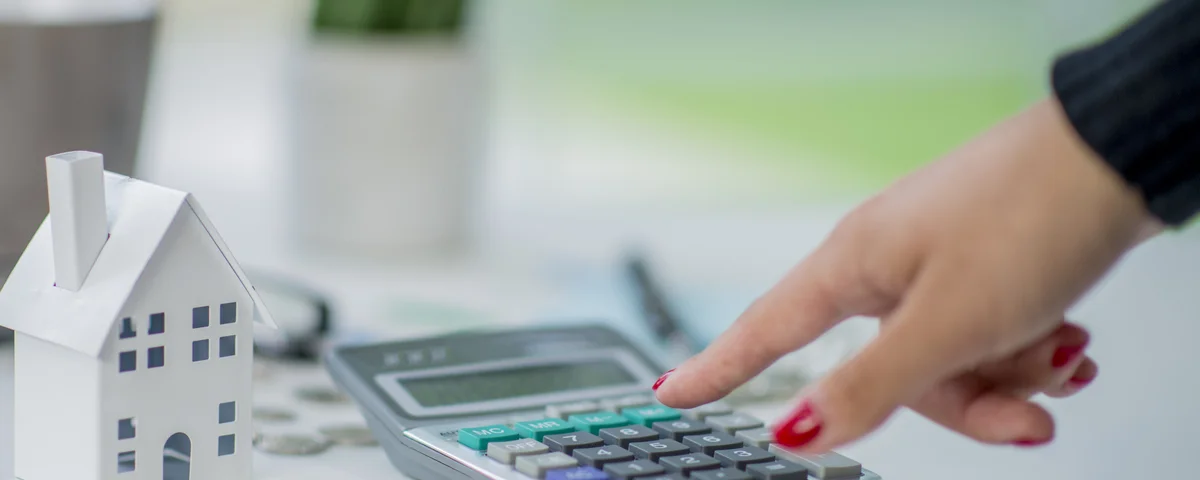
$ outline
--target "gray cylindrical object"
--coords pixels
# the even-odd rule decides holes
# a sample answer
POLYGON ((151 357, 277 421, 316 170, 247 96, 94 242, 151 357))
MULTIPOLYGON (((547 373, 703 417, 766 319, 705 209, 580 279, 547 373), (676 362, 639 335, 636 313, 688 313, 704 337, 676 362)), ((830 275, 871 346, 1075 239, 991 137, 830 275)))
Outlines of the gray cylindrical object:
POLYGON ((138 145, 155 25, 154 16, 144 18, 99 20, 94 23, 80 22, 45 24, 0 19, 0 279, 6 275, 47 213, 44 157, 77 149, 104 153, 106 169, 132 175, 138 145))
POLYGON ((86 150, 104 153, 106 170, 132 175, 137 154, 156 22, 154 13, 149 11, 142 15, 65 21, 0 17, 0 285, 4 281, 48 211, 44 157, 68 151, 86 150))

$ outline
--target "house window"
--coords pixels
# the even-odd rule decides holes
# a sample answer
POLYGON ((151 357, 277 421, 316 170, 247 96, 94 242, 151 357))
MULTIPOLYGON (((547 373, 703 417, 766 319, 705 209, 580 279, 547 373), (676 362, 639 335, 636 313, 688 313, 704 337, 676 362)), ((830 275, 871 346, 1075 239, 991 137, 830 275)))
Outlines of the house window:
POLYGON ((136 337, 136 332, 133 320, 132 318, 127 317, 122 319, 121 328, 119 335, 119 339, 125 339, 132 338, 136 337))
POLYGON ((156 313, 150 315, 150 324, 148 332, 149 335, 161 334, 165 332, 165 313, 156 313))
POLYGON ((220 305, 220 324, 224 325, 236 323, 237 318, 237 303, 226 303, 220 305))
POLYGON ((209 359, 209 339, 203 339, 192 342, 192 357, 194 362, 204 361, 209 359))
POLYGON ((194 329, 205 328, 209 326, 209 306, 194 307, 192 316, 194 329))
POLYGON ((122 452, 118 454, 117 463, 117 469, 118 473, 126 473, 135 471, 135 467, 136 455, 134 451, 128 451, 126 452, 122 452))
POLYGON ((236 353, 236 336, 226 336, 219 339, 219 355, 221 358, 234 356, 236 353))
POLYGON ((227 402, 219 405, 219 419, 218 417, 219 424, 233 423, 236 419, 236 402, 227 402))
POLYGON ((151 348, 148 351, 148 368, 158 368, 164 366, 165 362, 165 347, 160 346, 151 348))
POLYGON ((231 434, 229 435, 224 435, 219 437, 218 442, 218 456, 224 456, 233 455, 235 452, 235 435, 231 434))
POLYGON ((136 370, 137 358, 136 351, 128 351, 119 353, 119 371, 122 373, 136 370))
POLYGON ((118 425, 118 440, 122 440, 131 439, 136 437, 136 422, 134 418, 120 419, 118 425))

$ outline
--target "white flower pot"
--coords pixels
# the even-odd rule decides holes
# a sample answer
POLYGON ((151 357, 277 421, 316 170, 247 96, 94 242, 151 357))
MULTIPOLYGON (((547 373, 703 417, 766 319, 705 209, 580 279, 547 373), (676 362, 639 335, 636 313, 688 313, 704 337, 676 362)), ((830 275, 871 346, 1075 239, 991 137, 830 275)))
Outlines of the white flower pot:
POLYGON ((316 36, 297 58, 292 106, 295 172, 291 220, 297 237, 305 246, 335 253, 381 260, 417 258, 456 252, 466 243, 476 165, 472 158, 478 144, 482 102, 479 63, 466 40, 316 36))

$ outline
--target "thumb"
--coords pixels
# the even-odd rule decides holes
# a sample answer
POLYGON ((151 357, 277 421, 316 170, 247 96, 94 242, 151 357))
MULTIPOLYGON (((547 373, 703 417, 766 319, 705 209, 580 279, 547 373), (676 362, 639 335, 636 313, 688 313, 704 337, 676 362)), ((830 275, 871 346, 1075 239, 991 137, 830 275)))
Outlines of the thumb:
POLYGON ((900 406, 912 402, 940 382, 979 363, 1007 339, 997 338, 1002 330, 994 327, 1003 324, 979 297, 950 286, 965 284, 958 278, 943 283, 927 277, 914 283, 903 303, 883 322, 878 337, 859 352, 856 356, 804 391, 798 406, 775 427, 776 441, 783 446, 813 452, 824 452, 859 438, 877 428, 900 406))

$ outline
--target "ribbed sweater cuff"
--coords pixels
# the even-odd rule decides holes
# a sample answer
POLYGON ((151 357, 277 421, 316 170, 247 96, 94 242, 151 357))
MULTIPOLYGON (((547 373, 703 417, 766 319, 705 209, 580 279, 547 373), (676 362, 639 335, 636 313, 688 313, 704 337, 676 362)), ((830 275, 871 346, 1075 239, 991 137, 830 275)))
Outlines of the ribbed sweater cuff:
POLYGON ((1052 70, 1052 86, 1070 121, 1084 141, 1142 195, 1150 212, 1169 225, 1180 225, 1200 209, 1200 0, 1172 0, 1158 6, 1112 37, 1098 44, 1067 54, 1056 61, 1052 70))

